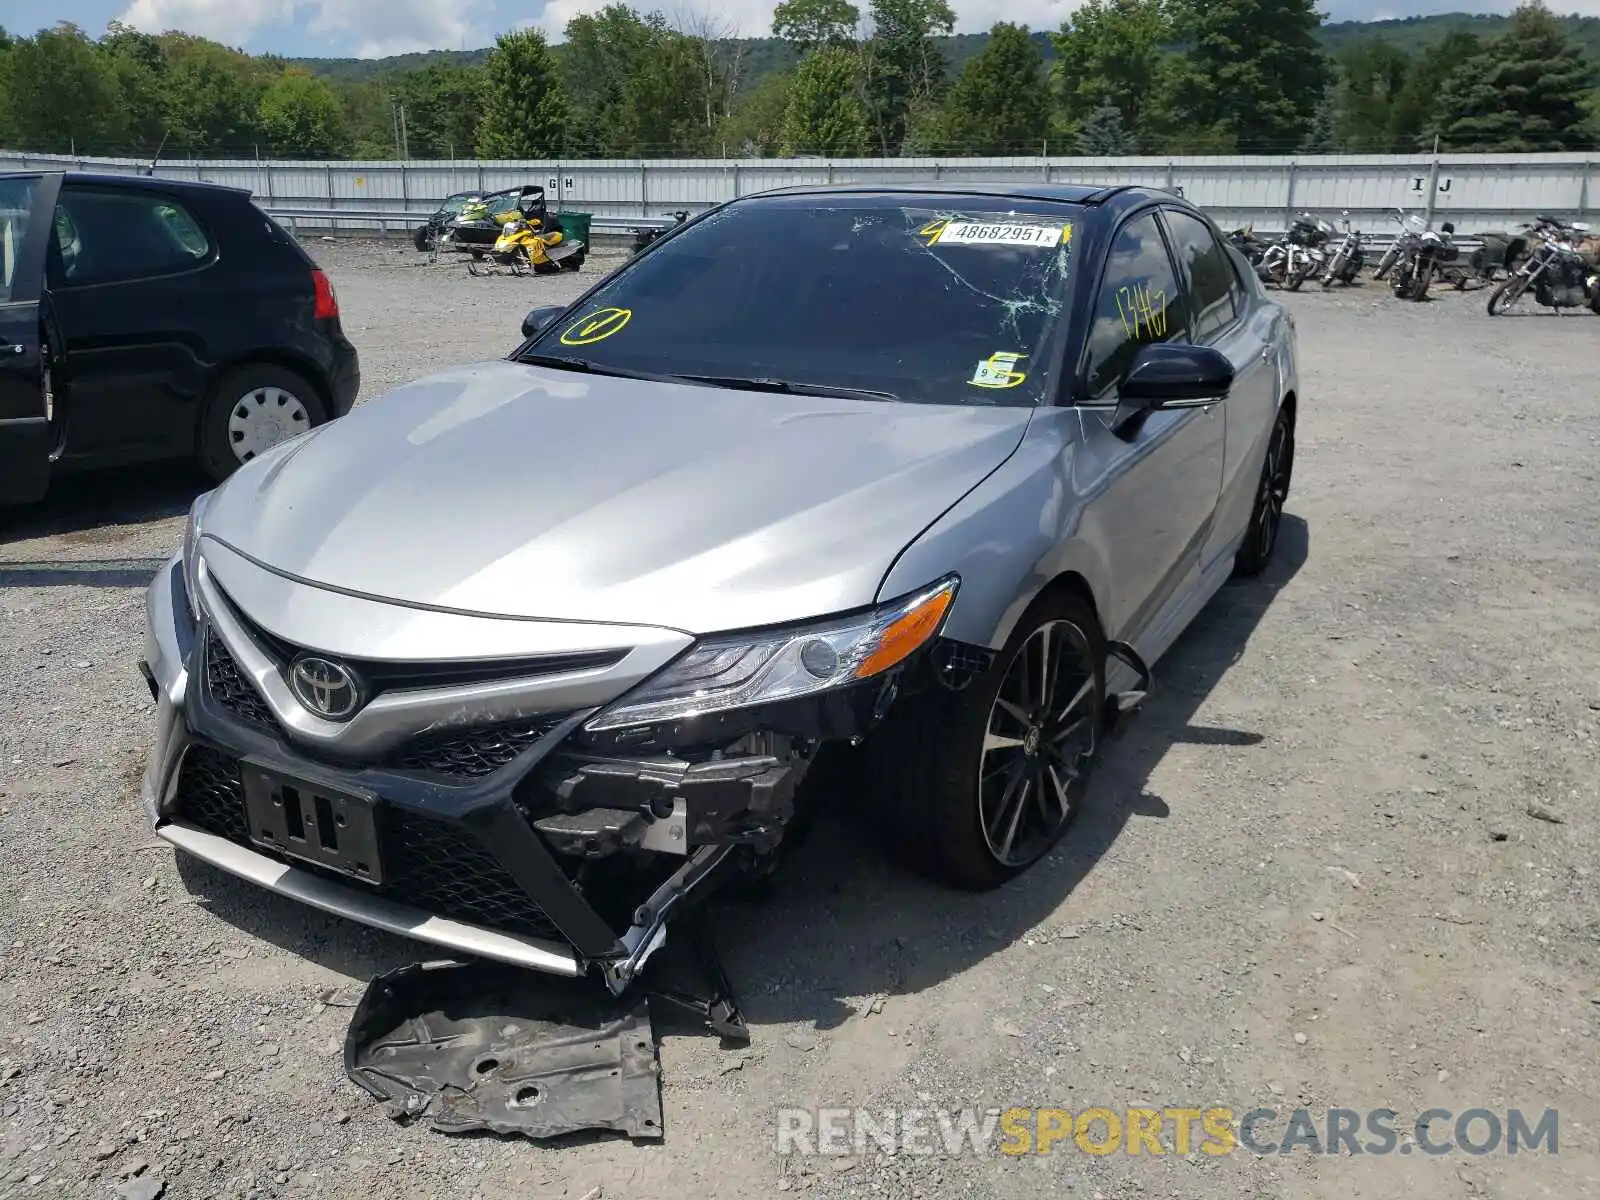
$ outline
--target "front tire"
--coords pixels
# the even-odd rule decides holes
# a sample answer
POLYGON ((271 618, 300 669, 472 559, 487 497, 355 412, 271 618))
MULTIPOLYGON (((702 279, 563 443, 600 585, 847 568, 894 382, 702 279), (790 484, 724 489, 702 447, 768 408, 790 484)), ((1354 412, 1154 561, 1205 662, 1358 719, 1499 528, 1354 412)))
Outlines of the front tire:
POLYGON ((204 471, 218 484, 243 465, 283 441, 324 423, 327 417, 320 395, 310 382, 295 372, 270 364, 247 364, 228 373, 215 385, 202 412, 198 441, 198 458, 204 471))
POLYGON ((1502 315, 1510 310, 1520 298, 1526 288, 1526 278, 1520 274, 1514 274, 1495 288, 1488 299, 1486 309, 1489 316, 1502 315))
POLYGON ((905 700, 872 749, 877 789, 888 811, 884 826, 892 852, 921 874, 952 887, 981 892, 1002 885, 1044 857, 1066 833, 1080 813, 1104 718, 1106 644, 1093 611, 1075 595, 1055 592, 1031 605, 988 670, 957 693, 939 687, 905 700))
POLYGON ((1288 409, 1281 407, 1270 437, 1246 536, 1236 556, 1233 575, 1238 579, 1259 576, 1271 562, 1282 520, 1283 510, 1291 484, 1294 453, 1294 429, 1292 415, 1288 409))

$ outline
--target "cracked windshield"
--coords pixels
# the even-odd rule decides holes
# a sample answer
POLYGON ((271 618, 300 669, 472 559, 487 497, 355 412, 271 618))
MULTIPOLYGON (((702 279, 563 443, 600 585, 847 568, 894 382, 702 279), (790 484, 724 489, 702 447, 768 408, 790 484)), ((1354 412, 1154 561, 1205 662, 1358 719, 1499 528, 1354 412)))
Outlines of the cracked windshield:
POLYGON ((1044 393, 1046 345, 1064 300, 1073 227, 1061 208, 1004 199, 968 201, 959 211, 905 206, 903 197, 853 197, 822 208, 812 195, 787 203, 735 205, 684 229, 590 296, 581 309, 541 334, 526 356, 556 366, 555 360, 577 360, 591 370, 664 375, 767 391, 833 389, 862 398, 944 404, 1035 405, 1044 393))

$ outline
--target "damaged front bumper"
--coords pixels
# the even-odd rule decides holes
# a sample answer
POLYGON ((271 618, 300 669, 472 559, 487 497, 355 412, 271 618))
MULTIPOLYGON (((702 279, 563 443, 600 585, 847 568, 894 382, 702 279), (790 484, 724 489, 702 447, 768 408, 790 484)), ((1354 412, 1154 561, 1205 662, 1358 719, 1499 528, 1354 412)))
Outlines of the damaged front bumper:
POLYGON ((466 730, 445 748, 351 763, 291 741, 208 623, 192 617, 181 566, 176 559, 159 573, 150 590, 143 670, 157 706, 156 736, 140 793, 158 837, 230 874, 310 906, 464 955, 570 977, 599 972, 613 993, 625 990, 664 941, 667 919, 724 868, 759 869, 782 841, 809 765, 823 742, 858 737, 884 714, 896 691, 898 674, 803 700, 591 735, 582 730, 594 706, 519 729, 466 730), (364 827, 357 843, 377 858, 358 879, 337 854, 283 835, 285 796, 314 822, 319 811, 364 827), (465 760, 478 773, 454 773, 465 760), (477 770, 492 751, 491 770, 477 770))

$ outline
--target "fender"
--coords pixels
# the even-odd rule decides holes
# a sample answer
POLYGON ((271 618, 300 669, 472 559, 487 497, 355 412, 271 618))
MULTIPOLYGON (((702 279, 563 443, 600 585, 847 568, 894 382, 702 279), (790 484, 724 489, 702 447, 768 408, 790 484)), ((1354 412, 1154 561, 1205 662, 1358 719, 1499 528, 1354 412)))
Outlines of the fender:
POLYGON ((912 542, 892 565, 879 588, 879 600, 922 586, 928 580, 954 569, 963 580, 943 630, 946 637, 996 650, 1003 646, 1024 611, 1045 587, 1062 575, 1074 574, 1082 578, 1104 620, 1104 599, 1109 593, 1109 568, 1103 551, 1075 528, 1061 534, 1069 513, 1084 500, 1072 481, 1073 447, 1066 435, 1077 431, 1079 414, 1070 408, 1042 408, 1036 413, 1015 453, 912 542))

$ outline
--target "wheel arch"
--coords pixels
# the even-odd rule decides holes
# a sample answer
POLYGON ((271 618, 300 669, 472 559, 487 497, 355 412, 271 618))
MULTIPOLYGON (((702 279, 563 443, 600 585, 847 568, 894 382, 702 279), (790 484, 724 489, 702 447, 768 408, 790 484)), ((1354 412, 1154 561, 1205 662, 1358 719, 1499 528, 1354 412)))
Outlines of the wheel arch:
POLYGON ((324 368, 308 355, 283 347, 271 347, 237 352, 220 361, 209 374, 201 409, 197 417, 197 437, 199 428, 198 422, 203 422, 206 408, 217 386, 230 375, 247 366, 258 364, 272 366, 291 371, 307 380, 316 392, 316 399, 321 403, 325 420, 331 416, 334 409, 332 386, 324 368))

